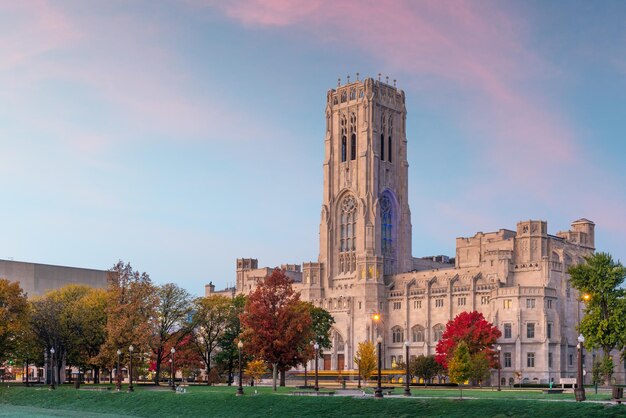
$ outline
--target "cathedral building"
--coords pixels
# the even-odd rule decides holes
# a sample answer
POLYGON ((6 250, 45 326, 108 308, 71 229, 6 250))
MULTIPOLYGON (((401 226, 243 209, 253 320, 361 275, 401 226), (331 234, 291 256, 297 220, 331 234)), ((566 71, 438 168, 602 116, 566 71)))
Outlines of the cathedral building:
MULTIPOLYGON (((405 360, 403 343, 408 340, 410 355, 433 354, 448 321, 461 312, 477 310, 501 330, 501 384, 524 382, 542 383, 576 375, 577 326, 584 304, 576 290, 571 288, 567 271, 569 266, 583 261, 582 257, 594 253, 594 223, 584 218, 573 222, 570 230, 550 235, 546 221, 530 220, 519 222, 514 230, 503 229, 456 240, 456 254, 452 260, 446 257, 412 258, 412 229, 409 202, 405 93, 389 83, 367 78, 328 90, 325 114, 323 188, 318 259, 301 265, 282 265, 303 299, 330 311, 336 322, 332 330, 333 346, 324 356, 322 367, 328 370, 355 370, 353 359, 359 342, 382 336, 384 367, 390 368, 405 360), (381 315, 377 322, 373 314, 381 315)), ((243 258, 236 263, 236 292, 247 294, 273 269, 259 268, 257 259, 243 258)), ((585 361, 587 370, 591 371, 592 360, 590 354, 585 361)), ((213 285, 207 285, 206 294, 216 293, 213 285)))

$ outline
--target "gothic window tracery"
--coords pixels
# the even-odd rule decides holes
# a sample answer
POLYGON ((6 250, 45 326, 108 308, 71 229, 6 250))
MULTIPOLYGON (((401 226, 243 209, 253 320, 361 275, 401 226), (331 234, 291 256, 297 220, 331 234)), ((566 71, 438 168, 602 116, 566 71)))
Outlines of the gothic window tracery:
POLYGON ((340 121, 341 129, 341 162, 345 162, 347 158, 347 123, 346 118, 345 116, 341 116, 341 123, 340 121))
POLYGON ((392 342, 395 343, 402 343, 404 340, 404 334, 403 329, 399 326, 395 326, 397 327, 392 328, 392 342))
POLYGON ((355 198, 352 196, 348 196, 341 202, 340 219, 340 269, 342 273, 353 272, 356 268, 356 259, 355 255, 356 245, 356 226, 357 204, 355 198))
POLYGON ((391 116, 389 116, 388 131, 388 148, 387 146, 388 160, 390 162, 392 162, 392 153, 393 155, 392 148, 392 140, 393 124, 393 120, 391 116))
POLYGON ((351 137, 350 146, 350 159, 355 161, 356 157, 357 146, 356 141, 356 116, 353 112, 350 117, 350 139, 351 137))
POLYGON ((442 338, 445 328, 442 324, 438 324, 433 327, 433 332, 434 342, 437 342, 442 339, 442 338))
POLYGON ((381 128, 380 141, 380 156, 381 162, 385 160, 385 134, 386 126, 384 113, 381 117, 380 130, 381 128))
POLYGON ((424 342, 424 329, 421 325, 417 325, 412 328, 412 341, 415 342, 424 342))

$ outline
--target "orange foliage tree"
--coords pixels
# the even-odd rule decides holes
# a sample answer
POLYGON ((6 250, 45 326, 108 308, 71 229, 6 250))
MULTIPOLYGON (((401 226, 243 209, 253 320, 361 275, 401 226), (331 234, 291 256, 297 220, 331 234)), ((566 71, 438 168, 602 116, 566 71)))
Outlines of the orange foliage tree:
POLYGON ((299 294, 293 291, 290 279, 280 269, 275 269, 272 274, 266 277, 249 296, 241 320, 243 332, 241 337, 244 344, 244 349, 248 354, 264 360, 274 368, 274 387, 275 385, 276 371, 280 371, 280 385, 285 386, 285 371, 300 364, 305 360, 309 342, 315 338, 310 311, 307 305, 300 301, 299 294))

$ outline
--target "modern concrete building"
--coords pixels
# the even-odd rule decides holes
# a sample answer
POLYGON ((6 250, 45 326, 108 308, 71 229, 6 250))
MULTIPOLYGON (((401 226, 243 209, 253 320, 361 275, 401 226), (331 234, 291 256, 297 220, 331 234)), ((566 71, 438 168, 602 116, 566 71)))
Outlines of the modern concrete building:
MULTIPOLYGON (((412 229, 409 202, 405 96, 403 91, 386 83, 368 78, 329 90, 325 111, 323 178, 319 258, 315 261, 283 266, 303 298, 331 312, 336 322, 332 332, 333 348, 324 356, 323 369, 350 370, 356 367, 353 360, 358 343, 382 335, 385 368, 403 361, 403 341, 408 340, 411 355, 433 354, 447 322, 463 311, 478 310, 502 331, 502 383, 558 381, 562 377, 574 377, 576 373, 577 324, 584 304, 569 282, 568 266, 582 262, 582 257, 594 252, 594 223, 584 218, 573 222, 570 230, 550 235, 545 220, 520 221, 514 230, 503 229, 456 240, 456 253, 453 261, 444 257, 412 258, 412 229), (373 313, 381 314, 382 319, 376 324, 373 313)), ((236 260, 236 292, 250 293, 271 269, 258 267, 257 259, 246 258, 236 260)), ((624 364, 616 361, 616 378, 624 382, 624 364)), ((586 369, 591 371, 592 355, 586 355, 586 369)), ((209 286, 206 294, 214 293, 214 287, 209 286)))
POLYGON ((0 278, 4 278, 12 281, 17 281, 25 292, 30 296, 39 296, 43 294, 47 291, 57 289, 69 284, 81 284, 97 288, 106 288, 108 271, 71 267, 41 264, 8 260, 0 260, 0 278))

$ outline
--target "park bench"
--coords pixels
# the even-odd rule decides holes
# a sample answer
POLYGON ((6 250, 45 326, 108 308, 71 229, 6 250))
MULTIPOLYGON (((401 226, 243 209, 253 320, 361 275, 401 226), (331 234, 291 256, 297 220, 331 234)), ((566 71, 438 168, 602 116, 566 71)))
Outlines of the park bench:
POLYGON ((565 385, 571 385, 572 389, 574 388, 577 383, 577 379, 575 378, 560 378, 559 383, 562 387, 562 389, 565 389, 565 385))
POLYGON ((336 393, 333 391, 293 391, 290 393, 294 396, 332 396, 336 393))
POLYGON ((550 388, 546 389, 542 389, 542 392, 545 394, 560 394, 564 392, 564 389, 550 388))
POLYGON ((624 388, 615 386, 613 386, 612 389, 612 401, 616 402, 619 404, 623 403, 621 402, 626 402, 626 400, 623 395, 624 388))
POLYGON ((86 386, 82 385, 78 390, 98 391, 107 391, 111 390, 111 387, 107 386, 86 386))
POLYGON ((388 387, 381 386, 381 388, 384 394, 391 395, 392 395, 395 389, 395 387, 391 386, 386 386, 388 387))

